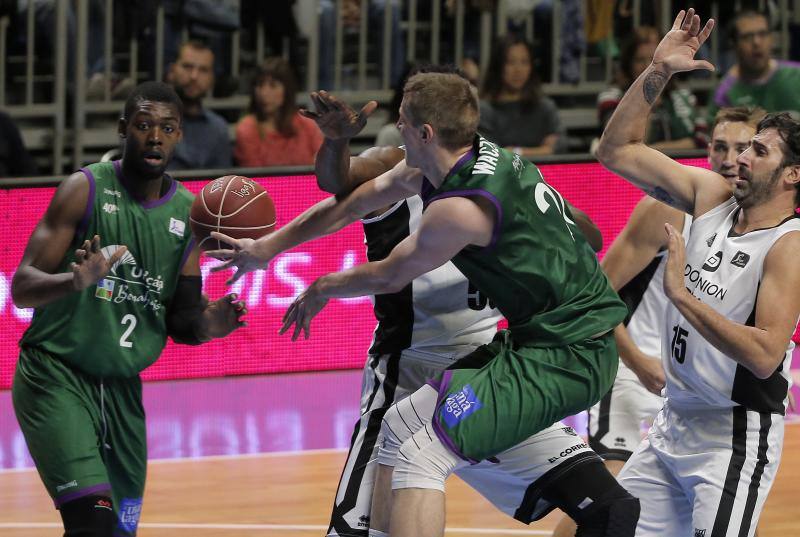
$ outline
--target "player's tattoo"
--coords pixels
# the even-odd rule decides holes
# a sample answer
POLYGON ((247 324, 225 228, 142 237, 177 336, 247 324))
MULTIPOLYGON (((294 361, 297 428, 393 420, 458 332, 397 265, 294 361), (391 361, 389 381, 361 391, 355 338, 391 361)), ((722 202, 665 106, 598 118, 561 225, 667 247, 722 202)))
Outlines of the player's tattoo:
POLYGON ((672 197, 669 192, 668 192, 659 186, 655 186, 657 187, 650 188, 645 191, 647 195, 661 202, 661 203, 665 203, 671 207, 675 207, 675 198, 672 197))
POLYGON ((669 77, 664 73, 657 71, 651 71, 645 78, 643 85, 644 98, 648 104, 652 105, 665 87, 669 77))

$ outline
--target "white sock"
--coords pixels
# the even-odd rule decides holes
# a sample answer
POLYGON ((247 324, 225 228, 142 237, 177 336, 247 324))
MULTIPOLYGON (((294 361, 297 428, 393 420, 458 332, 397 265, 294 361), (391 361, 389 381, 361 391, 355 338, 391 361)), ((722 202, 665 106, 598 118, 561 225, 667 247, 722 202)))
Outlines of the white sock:
POLYGON ((368 532, 369 537, 389 537, 388 533, 383 532, 370 528, 368 532))

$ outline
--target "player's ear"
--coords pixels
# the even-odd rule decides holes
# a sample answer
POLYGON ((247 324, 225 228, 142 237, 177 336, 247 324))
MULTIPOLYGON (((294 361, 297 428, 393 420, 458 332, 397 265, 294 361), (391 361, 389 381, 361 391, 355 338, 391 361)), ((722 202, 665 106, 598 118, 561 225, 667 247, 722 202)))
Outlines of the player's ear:
POLYGON ((800 184, 800 165, 792 165, 787 167, 788 172, 787 177, 790 184, 794 185, 796 189, 798 184, 800 184))
POLYGON ((423 124, 421 127, 421 137, 424 142, 428 142, 432 140, 433 136, 433 131, 432 127, 428 124, 423 124))
POLYGON ((127 121, 124 117, 120 117, 119 121, 118 122, 118 133, 119 137, 123 139, 126 138, 127 125, 128 125, 127 121))

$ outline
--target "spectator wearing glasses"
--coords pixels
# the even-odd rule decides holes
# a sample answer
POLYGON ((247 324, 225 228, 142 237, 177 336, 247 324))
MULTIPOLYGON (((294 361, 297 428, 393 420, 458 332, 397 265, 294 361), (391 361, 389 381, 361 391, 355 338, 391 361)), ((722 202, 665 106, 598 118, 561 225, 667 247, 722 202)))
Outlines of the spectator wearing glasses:
POLYGON ((759 106, 768 112, 789 111, 795 114, 800 113, 800 93, 796 90, 800 84, 800 64, 773 59, 772 52, 774 41, 768 18, 765 14, 748 10, 740 13, 734 18, 731 28, 731 37, 737 58, 737 62, 728 72, 722 80, 709 107, 709 114, 712 118, 719 108, 737 106, 759 106))

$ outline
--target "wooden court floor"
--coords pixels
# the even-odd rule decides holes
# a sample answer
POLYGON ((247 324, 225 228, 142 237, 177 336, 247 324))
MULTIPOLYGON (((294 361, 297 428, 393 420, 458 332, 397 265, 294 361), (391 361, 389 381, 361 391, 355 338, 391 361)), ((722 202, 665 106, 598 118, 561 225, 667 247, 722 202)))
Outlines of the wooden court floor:
MULTIPOLYGON (((143 537, 235 537, 254 536, 321 537, 327 526, 329 510, 345 453, 338 450, 250 456, 154 461, 149 466, 148 484, 139 535, 143 537)), ((0 472, 0 537, 60 536, 60 519, 33 470, 0 472)), ((555 513, 529 527, 522 525, 500 513, 456 478, 448 481, 447 512, 448 537, 467 537, 475 535, 548 535, 557 518, 555 513)), ((760 537, 800 536, 800 515, 795 510, 800 502, 800 424, 787 425, 782 463, 760 524, 760 537)))

